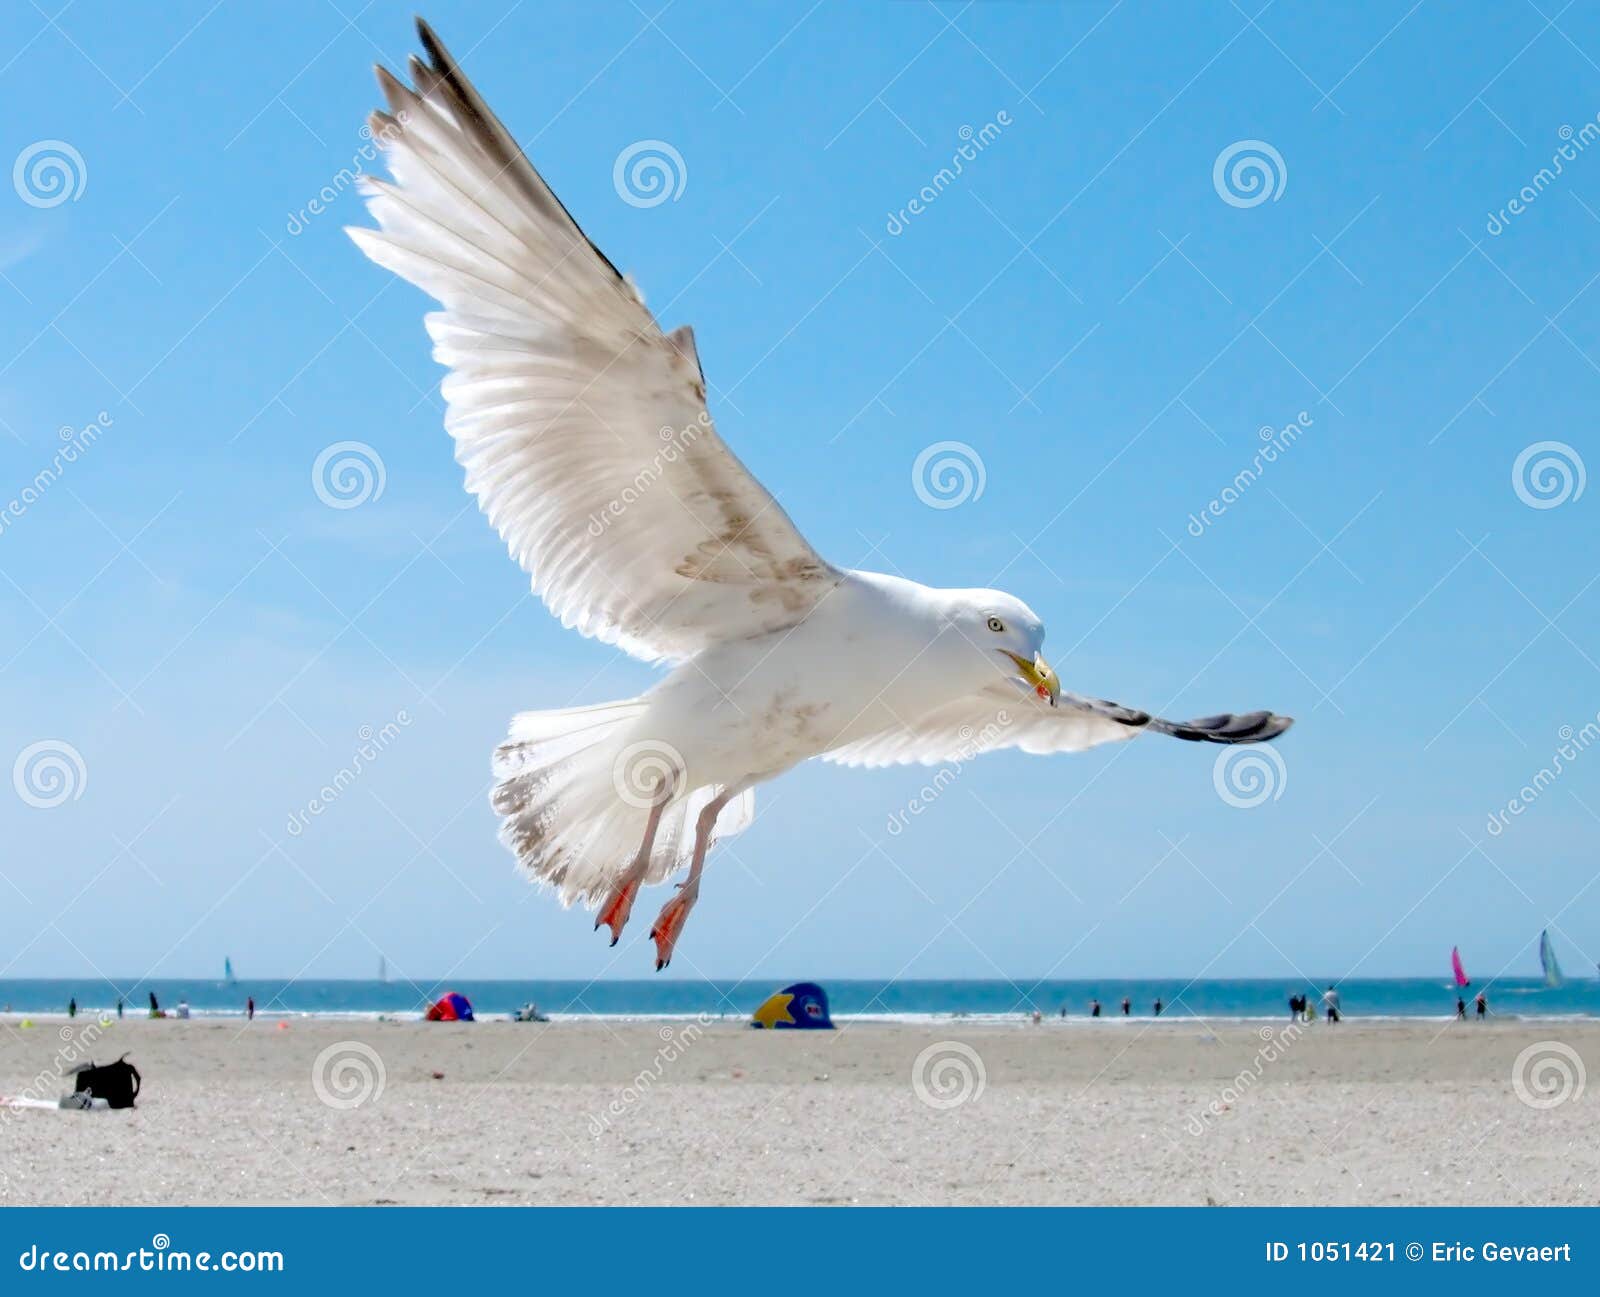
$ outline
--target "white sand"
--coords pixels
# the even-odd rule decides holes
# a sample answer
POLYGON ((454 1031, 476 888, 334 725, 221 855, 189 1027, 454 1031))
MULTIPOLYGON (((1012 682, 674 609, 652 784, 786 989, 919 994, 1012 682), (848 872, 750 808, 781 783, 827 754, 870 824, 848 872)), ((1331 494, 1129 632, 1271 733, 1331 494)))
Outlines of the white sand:
MULTIPOLYGON (((1518 1099, 1512 1065, 1524 1046, 1551 1039, 1600 1060, 1600 1023, 1316 1024, 1295 1039, 1262 1040, 1287 1025, 1118 1022, 1002 1026, 857 1024, 832 1033, 762 1033, 732 1023, 430 1024, 291 1021, 128 1021, 108 1027, 90 1050, 102 1062, 128 1051, 146 1079, 138 1110, 119 1113, 0 1112, 0 1202, 60 1204, 388 1203, 943 1204, 1528 1204, 1593 1202, 1600 1177, 1595 1098, 1579 1096, 1543 1111, 1518 1099), (983 1091, 948 1109, 929 1106, 912 1082, 919 1052, 951 1040, 976 1051, 985 1079, 983 1091), (383 1091, 350 1109, 320 1099, 312 1072, 321 1051, 354 1040, 377 1052, 383 1091)), ((47 1096, 71 1087, 54 1079, 65 1051, 60 1018, 23 1030, 0 1025, 0 1092, 14 1094, 42 1072, 47 1096)), ((970 1058, 947 1052, 946 1082, 976 1074, 970 1058)), ((359 1099, 371 1061, 347 1050, 359 1099)))

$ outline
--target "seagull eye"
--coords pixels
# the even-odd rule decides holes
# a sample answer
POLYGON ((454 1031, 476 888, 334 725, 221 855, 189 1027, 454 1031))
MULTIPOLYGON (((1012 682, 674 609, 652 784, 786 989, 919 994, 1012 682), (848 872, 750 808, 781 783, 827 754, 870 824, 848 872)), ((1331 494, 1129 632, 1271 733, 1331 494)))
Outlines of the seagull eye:
POLYGON ((992 632, 999 633, 1003 632, 1005 628, 1003 622, 997 617, 991 615, 987 619, 987 627, 992 632))

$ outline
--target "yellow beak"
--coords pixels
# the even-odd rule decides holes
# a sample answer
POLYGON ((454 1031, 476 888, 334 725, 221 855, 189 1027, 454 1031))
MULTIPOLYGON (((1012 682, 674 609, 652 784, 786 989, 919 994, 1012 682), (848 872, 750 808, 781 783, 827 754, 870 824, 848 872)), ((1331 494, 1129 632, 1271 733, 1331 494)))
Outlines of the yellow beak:
POLYGON ((1006 656, 1016 664, 1021 678, 1031 686, 1042 699, 1047 699, 1052 707, 1058 706, 1061 689, 1058 675, 1039 654, 1032 661, 1003 649, 1006 656))

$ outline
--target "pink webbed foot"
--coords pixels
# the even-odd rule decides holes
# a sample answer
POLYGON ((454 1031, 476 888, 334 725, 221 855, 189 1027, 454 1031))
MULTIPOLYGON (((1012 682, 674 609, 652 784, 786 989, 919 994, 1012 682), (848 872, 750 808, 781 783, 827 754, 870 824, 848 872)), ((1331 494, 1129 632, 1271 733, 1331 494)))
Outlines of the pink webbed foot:
POLYGON ((603 924, 611 929, 611 947, 616 945, 631 914, 632 905, 640 889, 639 879, 629 876, 615 885, 598 914, 594 926, 597 931, 603 924))
POLYGON ((677 942, 690 912, 697 898, 697 890, 683 888, 663 906, 655 921, 650 934, 657 947, 656 971, 660 971, 670 963, 677 942))

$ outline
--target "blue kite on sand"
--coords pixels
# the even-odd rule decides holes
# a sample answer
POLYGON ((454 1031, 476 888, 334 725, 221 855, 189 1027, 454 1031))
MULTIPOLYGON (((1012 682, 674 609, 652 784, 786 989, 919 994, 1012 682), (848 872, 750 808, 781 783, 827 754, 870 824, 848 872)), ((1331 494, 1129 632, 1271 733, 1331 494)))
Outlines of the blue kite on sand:
POLYGON ((778 1029, 833 1029, 826 994, 820 986, 812 983, 796 983, 769 997, 753 1014, 750 1025, 757 1028, 778 1029))

